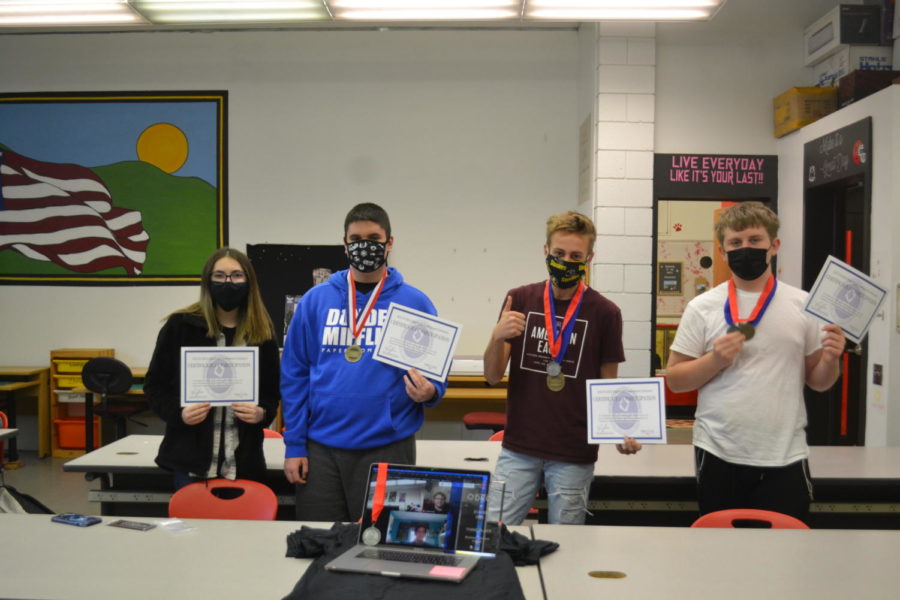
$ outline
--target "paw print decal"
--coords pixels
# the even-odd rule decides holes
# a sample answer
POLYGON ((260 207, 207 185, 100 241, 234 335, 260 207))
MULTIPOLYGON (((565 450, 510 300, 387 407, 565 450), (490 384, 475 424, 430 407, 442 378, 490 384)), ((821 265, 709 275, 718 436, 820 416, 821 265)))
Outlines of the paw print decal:
POLYGON ((679 232, 682 231, 683 227, 681 223, 675 223, 673 226, 673 228, 675 232, 679 232))

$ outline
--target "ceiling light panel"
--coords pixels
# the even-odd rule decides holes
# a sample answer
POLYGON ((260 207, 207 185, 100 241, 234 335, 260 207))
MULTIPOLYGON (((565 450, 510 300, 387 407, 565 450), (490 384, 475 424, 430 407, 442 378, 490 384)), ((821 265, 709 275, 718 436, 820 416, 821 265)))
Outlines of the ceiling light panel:
POLYGON ((521 16, 522 0, 325 0, 335 20, 380 21, 422 21, 445 20, 453 21, 470 20, 518 20, 521 16))
POLYGON ((526 20, 579 21, 627 21, 642 20, 646 21, 707 20, 711 19, 726 0, 523 0, 523 15, 526 20))
POLYGON ((260 23, 277 23, 328 19, 329 16, 322 0, 261 0, 257 1, 201 0, 132 0, 132 5, 148 19, 155 23, 165 24, 188 23, 233 23, 237 22, 260 23))
POLYGON ((0 27, 33 27, 103 25, 143 24, 147 21, 132 10, 126 0, 96 0, 92 2, 81 2, 74 0, 58 0, 50 1, 34 0, 6 1, 0 1, 0 27))

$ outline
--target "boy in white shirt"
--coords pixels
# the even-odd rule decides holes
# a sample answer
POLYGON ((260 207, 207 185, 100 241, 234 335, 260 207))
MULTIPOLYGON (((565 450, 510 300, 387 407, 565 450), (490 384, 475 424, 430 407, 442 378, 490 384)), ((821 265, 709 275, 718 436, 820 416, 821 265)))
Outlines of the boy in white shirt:
POLYGON ((699 389, 694 435, 700 514, 731 508, 756 508, 776 511, 805 519, 812 496, 805 429, 807 422, 803 391, 805 384, 818 391, 828 390, 840 375, 839 361, 846 340, 838 325, 821 326, 802 310, 808 293, 775 280, 770 265, 780 246, 778 217, 760 202, 742 202, 724 211, 715 227, 720 248, 732 271, 732 279, 693 299, 686 308, 671 348, 666 374, 669 386, 675 393, 699 389))

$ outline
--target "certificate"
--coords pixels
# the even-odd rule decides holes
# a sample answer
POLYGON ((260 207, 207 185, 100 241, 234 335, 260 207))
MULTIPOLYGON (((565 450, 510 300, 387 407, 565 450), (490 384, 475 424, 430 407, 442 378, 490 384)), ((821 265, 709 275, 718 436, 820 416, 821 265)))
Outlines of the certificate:
POLYGON ((203 347, 181 347, 181 374, 180 385, 181 407, 201 403, 210 403, 214 405, 226 405, 236 402, 249 402, 258 405, 258 347, 223 347, 219 348, 203 347))
POLYGON ((373 355, 373 359, 405 370, 415 368, 426 377, 438 381, 445 381, 450 369, 462 326, 426 313, 394 303, 390 303, 385 323, 373 355))
POLYGON ((666 444, 665 413, 665 388, 662 378, 622 378, 620 379, 607 379, 587 380, 588 444, 620 443, 626 435, 644 444, 666 444))
POLYGON ((868 275, 829 255, 815 282, 804 307, 805 311, 823 321, 841 326, 847 338, 858 344, 865 336, 873 319, 885 298, 888 291, 875 283, 868 275))

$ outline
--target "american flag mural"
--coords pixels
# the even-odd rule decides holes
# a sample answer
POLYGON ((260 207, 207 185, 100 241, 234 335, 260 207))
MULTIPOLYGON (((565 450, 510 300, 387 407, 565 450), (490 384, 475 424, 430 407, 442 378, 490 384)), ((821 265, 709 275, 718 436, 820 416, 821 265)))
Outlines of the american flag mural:
POLYGON ((115 207, 106 185, 89 169, 80 165, 43 162, 9 151, 0 151, 0 250, 12 249, 31 259, 52 262, 74 272, 89 273, 120 267, 129 275, 141 275, 150 238, 144 228, 140 211, 115 207))

